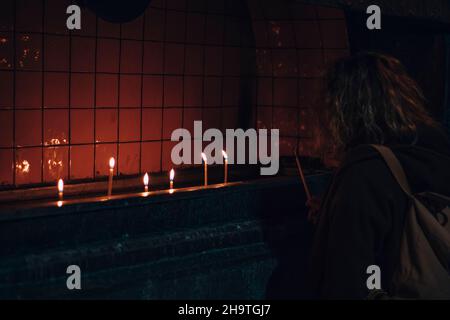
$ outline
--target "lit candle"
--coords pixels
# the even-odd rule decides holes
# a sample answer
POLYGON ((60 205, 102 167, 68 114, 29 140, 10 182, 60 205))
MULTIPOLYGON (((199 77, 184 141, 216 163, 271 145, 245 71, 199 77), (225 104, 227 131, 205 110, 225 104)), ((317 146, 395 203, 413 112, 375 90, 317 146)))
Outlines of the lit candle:
POLYGON ((109 174, 108 191, 108 196, 109 198, 112 194, 112 189, 113 177, 115 162, 115 160, 112 156, 109 160, 109 174))
POLYGON ((59 179, 57 186, 58 189, 59 201, 62 201, 63 199, 64 183, 62 179, 59 179))
POLYGON ((204 185, 207 186, 208 184, 208 180, 207 163, 207 158, 205 154, 206 153, 202 153, 201 155, 204 163, 204 185))
POLYGON ((170 174, 170 190, 173 191, 173 183, 175 174, 174 169, 171 169, 170 174))
POLYGON ((224 158, 224 182, 226 185, 228 178, 228 158, 227 154, 223 149, 222 153, 224 158))
POLYGON ((144 189, 146 193, 148 192, 149 178, 148 172, 147 174, 146 172, 143 178, 144 188, 144 189))

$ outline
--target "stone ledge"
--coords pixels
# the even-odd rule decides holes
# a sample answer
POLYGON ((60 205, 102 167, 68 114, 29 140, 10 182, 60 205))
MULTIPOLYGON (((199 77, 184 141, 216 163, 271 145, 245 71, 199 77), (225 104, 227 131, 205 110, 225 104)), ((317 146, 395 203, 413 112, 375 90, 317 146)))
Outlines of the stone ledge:
MULTIPOLYGON (((301 248, 307 246, 309 234, 304 205, 305 197, 298 177, 280 177, 239 183, 225 188, 217 186, 153 197, 129 197, 101 203, 94 201, 61 208, 41 206, 7 213, 0 222, 0 240, 3 244, 0 250, 0 297, 17 299, 24 298, 144 298, 148 299, 163 298, 215 298, 260 299, 264 297, 266 285, 276 263, 286 252, 295 242, 301 248), (84 271, 84 292, 72 292, 65 288, 66 269, 69 264, 78 264, 84 271)), ((323 189, 327 175, 307 177, 313 193, 323 189)))

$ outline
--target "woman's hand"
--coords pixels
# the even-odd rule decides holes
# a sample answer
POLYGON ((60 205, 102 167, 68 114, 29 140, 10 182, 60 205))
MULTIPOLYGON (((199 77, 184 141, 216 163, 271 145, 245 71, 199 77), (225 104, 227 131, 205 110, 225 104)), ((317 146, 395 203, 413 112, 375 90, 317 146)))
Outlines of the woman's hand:
POLYGON ((308 221, 313 222, 311 223, 316 224, 318 220, 320 208, 321 206, 321 199, 318 197, 314 197, 314 196, 306 202, 306 206, 309 208, 308 215, 308 221))

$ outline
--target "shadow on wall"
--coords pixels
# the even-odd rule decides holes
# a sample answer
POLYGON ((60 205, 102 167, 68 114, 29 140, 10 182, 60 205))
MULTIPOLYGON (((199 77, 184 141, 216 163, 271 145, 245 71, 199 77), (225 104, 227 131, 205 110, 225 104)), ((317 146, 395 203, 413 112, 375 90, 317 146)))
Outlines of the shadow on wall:
POLYGON ((129 22, 137 18, 144 13, 148 6, 151 0, 135 0, 131 1, 125 0, 116 0, 112 1, 108 0, 78 0, 77 3, 82 7, 87 7, 99 17, 106 21, 114 23, 124 23, 129 22))

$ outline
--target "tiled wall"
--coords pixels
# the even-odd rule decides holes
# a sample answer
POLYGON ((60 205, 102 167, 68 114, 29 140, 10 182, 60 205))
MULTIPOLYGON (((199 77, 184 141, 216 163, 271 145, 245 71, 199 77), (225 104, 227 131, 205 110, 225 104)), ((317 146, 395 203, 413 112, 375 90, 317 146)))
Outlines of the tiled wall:
POLYGON ((322 81, 326 67, 337 59, 349 54, 346 22, 344 12, 335 8, 308 5, 299 1, 292 1, 250 0, 249 3, 256 40, 257 69, 257 126, 263 128, 280 128, 280 155, 292 155, 294 149, 298 146, 299 152, 305 155, 314 155, 313 148, 314 143, 313 135, 314 115, 312 111, 321 101, 321 89, 322 81))
POLYGON ((183 127, 191 129, 194 120, 203 120, 204 128, 235 128, 242 124, 243 109, 250 108, 253 117, 249 126, 281 128, 281 149, 283 154, 290 153, 293 145, 299 143, 305 154, 310 140, 309 117, 318 93, 317 86, 326 62, 348 52, 344 17, 341 11, 296 4, 284 7, 283 1, 195 0, 153 0, 144 15, 129 23, 120 25, 105 22, 86 10, 82 10, 82 30, 70 32, 65 28, 66 8, 72 1, 66 0, 3 0, 0 12, 0 184, 4 187, 55 182, 60 177, 72 180, 91 180, 107 174, 109 156, 117 159, 116 173, 122 175, 164 171, 171 167, 170 156, 171 147, 170 136, 173 129, 183 127))

